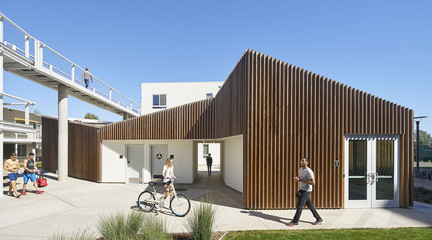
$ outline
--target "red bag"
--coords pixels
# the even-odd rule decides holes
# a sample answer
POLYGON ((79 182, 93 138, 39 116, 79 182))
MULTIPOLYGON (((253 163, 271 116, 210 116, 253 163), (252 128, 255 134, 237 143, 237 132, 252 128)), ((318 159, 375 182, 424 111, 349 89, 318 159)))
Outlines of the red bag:
POLYGON ((44 187, 48 185, 47 183, 47 179, 41 175, 38 175, 37 182, 38 186, 40 187, 44 187))

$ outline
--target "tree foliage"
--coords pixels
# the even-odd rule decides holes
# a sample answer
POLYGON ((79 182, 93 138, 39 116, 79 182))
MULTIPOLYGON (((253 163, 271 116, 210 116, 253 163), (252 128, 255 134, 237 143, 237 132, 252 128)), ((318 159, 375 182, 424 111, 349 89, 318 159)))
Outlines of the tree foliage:
MULTIPOLYGON (((425 131, 421 130, 420 129, 419 134, 420 145, 430 145, 431 143, 431 134, 425 131)), ((416 131, 414 134, 414 139, 416 145, 417 142, 416 135, 416 131)))
POLYGON ((85 117, 83 118, 88 119, 94 119, 98 120, 99 119, 97 115, 90 113, 86 113, 85 117))

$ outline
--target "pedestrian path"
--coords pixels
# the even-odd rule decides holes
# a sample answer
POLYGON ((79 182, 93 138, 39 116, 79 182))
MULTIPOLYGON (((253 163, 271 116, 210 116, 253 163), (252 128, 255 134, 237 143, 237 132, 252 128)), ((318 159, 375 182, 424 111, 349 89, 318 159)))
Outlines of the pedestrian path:
MULTIPOLYGON (((48 174, 48 186, 42 189, 47 191, 39 196, 31 192, 18 199, 6 196, 0 199, 0 239, 43 239, 56 233, 69 232, 82 228, 97 229, 97 222, 100 216, 106 216, 120 211, 127 213, 136 210, 136 201, 139 193, 148 187, 144 184, 107 184, 95 183, 72 178, 62 182, 57 182, 54 174, 48 174)), ((432 205, 424 204, 416 202, 414 207, 409 209, 400 208, 382 209, 344 209, 318 210, 324 221, 323 225, 315 226, 311 224, 314 220, 312 214, 305 209, 298 227, 288 227, 284 224, 291 221, 295 210, 248 210, 241 207, 242 196, 239 192, 224 186, 223 181, 219 172, 215 172, 211 177, 204 172, 198 172, 194 185, 175 185, 178 190, 192 198, 192 208, 197 206, 199 199, 209 197, 214 200, 216 211, 216 231, 263 230, 326 229, 355 228, 385 228, 408 227, 432 227, 432 205)), ((157 216, 166 219, 169 232, 186 232, 185 226, 187 218, 174 217, 168 209, 157 216)), ((22 179, 18 183, 18 188, 22 189, 22 179)), ((7 187, 3 187, 3 193, 7 192, 7 187)))

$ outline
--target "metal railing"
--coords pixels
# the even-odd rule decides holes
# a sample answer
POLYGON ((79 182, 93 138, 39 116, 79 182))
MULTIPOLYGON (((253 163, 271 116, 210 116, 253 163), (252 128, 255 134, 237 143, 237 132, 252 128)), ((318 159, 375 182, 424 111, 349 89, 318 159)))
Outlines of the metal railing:
MULTIPOLYGON (((32 61, 33 61, 36 68, 44 68, 56 73, 70 80, 74 84, 78 85, 81 87, 85 88, 84 83, 80 80, 76 78, 77 69, 78 69, 85 73, 85 69, 65 57, 50 47, 29 34, 0 12, 0 21, 5 20, 24 34, 24 50, 9 42, 3 41, 3 44, 32 61), (70 74, 48 63, 43 61, 43 51, 44 49, 48 50, 65 61, 70 64, 70 74), (34 41, 34 54, 30 54, 30 40, 34 41)), ((141 106, 130 98, 121 93, 92 74, 91 73, 92 78, 104 86, 106 90, 97 89, 93 87, 89 87, 88 91, 90 91, 116 104, 120 107, 125 108, 138 114, 141 112, 141 106), (114 94, 123 99, 117 99, 113 97, 114 94)))

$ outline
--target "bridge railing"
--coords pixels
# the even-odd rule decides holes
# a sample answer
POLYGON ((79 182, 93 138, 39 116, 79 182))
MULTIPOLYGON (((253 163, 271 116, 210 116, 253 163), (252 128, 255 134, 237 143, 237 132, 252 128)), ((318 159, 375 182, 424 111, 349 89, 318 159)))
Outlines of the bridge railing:
MULTIPOLYGON (((40 69, 43 68, 48 70, 70 80, 74 84, 78 85, 83 88, 86 88, 82 80, 82 75, 85 71, 85 69, 62 55, 52 48, 34 37, 20 27, 0 12, 0 41, 6 46, 33 62, 35 67, 40 69), (19 33, 24 35, 24 39, 17 43, 17 38, 16 37, 9 41, 3 40, 9 36, 5 33, 3 25, 7 21, 13 28, 17 29, 19 33), (16 45, 20 46, 24 45, 22 49, 16 45)), ((134 112, 140 115, 141 110, 141 106, 137 103, 100 79, 91 73, 94 82, 88 88, 88 90, 100 96, 121 107, 134 112)))

